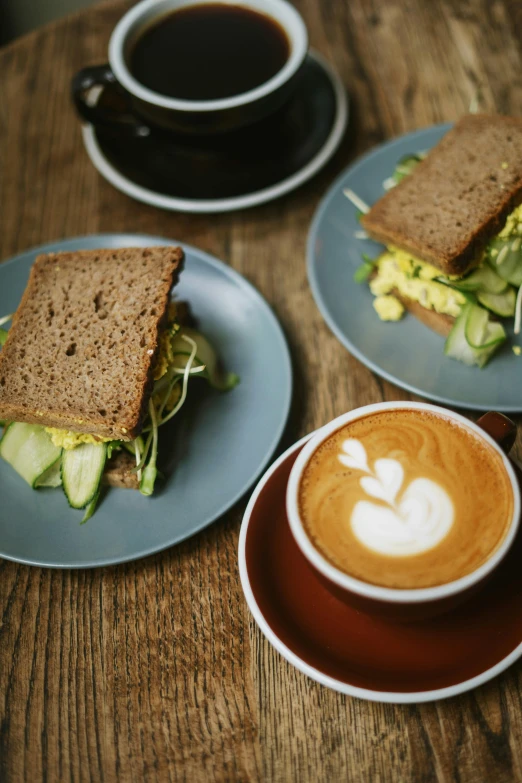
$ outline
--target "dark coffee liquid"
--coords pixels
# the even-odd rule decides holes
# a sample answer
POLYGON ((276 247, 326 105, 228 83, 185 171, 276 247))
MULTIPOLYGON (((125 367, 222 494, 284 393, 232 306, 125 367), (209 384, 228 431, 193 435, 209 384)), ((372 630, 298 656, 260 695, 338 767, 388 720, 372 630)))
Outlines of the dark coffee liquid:
POLYGON ((135 43, 128 58, 130 71, 136 79, 151 90, 170 97, 189 100, 214 100, 241 94, 255 88, 269 80, 283 67, 289 56, 289 43, 285 32, 276 21, 267 16, 243 7, 215 3, 183 8, 164 16, 143 31, 135 43))

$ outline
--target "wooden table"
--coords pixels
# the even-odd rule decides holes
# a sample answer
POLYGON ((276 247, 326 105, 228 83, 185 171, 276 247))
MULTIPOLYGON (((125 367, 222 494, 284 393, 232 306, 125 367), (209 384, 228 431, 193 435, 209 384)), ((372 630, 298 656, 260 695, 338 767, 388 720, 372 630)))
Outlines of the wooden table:
MULTIPOLYGON (((337 695, 298 673, 269 646, 250 617, 240 588, 236 552, 244 500, 207 531, 168 551, 136 563, 91 571, 50 571, 3 562, 0 567, 0 781, 297 781, 504 781, 522 781, 522 665, 518 663, 495 681, 457 699, 419 706, 384 706, 337 695)), ((206 217, 162 212, 130 200, 101 179, 89 162, 81 142, 80 127, 69 101, 69 79, 81 66, 105 61, 109 34, 128 4, 120 1, 103 4, 31 34, 0 51, 0 259, 48 240, 93 232, 128 231, 167 235, 192 243, 224 259, 256 285, 273 306, 287 334, 294 361, 296 395, 283 446, 348 409, 367 403, 404 398, 408 395, 372 374, 339 345, 322 321, 312 299, 305 275, 305 239, 315 205, 336 174, 352 159, 381 140, 435 122, 453 120, 465 112, 480 85, 483 109, 522 113, 522 47, 515 34, 522 29, 522 3, 495 0, 300 0, 297 4, 309 26, 311 41, 338 69, 353 99, 350 133, 332 162, 310 183, 276 203, 240 213, 206 217)))

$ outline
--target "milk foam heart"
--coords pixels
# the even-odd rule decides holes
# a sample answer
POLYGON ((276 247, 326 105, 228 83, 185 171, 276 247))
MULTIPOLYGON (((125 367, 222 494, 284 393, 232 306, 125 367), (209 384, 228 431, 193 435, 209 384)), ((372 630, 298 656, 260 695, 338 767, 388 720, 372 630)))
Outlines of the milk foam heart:
POLYGON ((406 556, 419 554, 436 546, 443 540, 451 528, 454 520, 454 506, 447 492, 432 480, 420 477, 412 481, 402 494, 401 499, 396 498, 404 483, 404 469, 398 460, 384 458, 376 460, 373 470, 369 467, 366 452, 362 443, 354 439, 348 439, 342 444, 343 453, 339 455, 339 460, 343 465, 371 474, 360 479, 360 485, 366 494, 383 501, 386 505, 361 500, 355 504, 350 521, 354 533, 362 544, 378 553, 391 556, 406 556))

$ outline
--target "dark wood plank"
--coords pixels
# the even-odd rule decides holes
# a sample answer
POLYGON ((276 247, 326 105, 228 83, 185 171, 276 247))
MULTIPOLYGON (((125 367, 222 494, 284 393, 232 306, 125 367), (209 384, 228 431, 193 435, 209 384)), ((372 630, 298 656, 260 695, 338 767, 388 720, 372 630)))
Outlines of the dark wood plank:
MULTIPOLYGON (((96 571, 52 572, 3 562, 0 566, 0 781, 290 781, 348 780, 389 781, 514 781, 522 779, 521 664, 479 690, 444 703, 414 706, 376 705, 331 693, 294 670, 267 644, 248 614, 240 587, 235 555, 243 502, 213 527, 174 549, 141 562, 96 571)), ((352 97, 352 129, 334 159, 312 182, 276 203, 236 214, 207 217, 165 213, 135 202, 114 190, 93 170, 82 147, 79 125, 69 101, 69 77, 83 65, 104 61, 110 31, 129 3, 109 2, 37 31, 0 51, 0 199, 2 219, 0 259, 51 239, 100 231, 139 231, 179 238, 218 255, 251 280, 271 302, 287 333, 294 359, 296 396, 285 444, 354 406, 408 396, 375 376, 344 351, 321 320, 309 291, 304 266, 306 232, 318 200, 341 167, 375 143, 404 131, 459 117, 480 85, 483 108, 514 113, 522 111, 521 5, 507 0, 340 0, 335 3, 301 0, 297 3, 309 26, 311 43, 336 65, 352 97)))

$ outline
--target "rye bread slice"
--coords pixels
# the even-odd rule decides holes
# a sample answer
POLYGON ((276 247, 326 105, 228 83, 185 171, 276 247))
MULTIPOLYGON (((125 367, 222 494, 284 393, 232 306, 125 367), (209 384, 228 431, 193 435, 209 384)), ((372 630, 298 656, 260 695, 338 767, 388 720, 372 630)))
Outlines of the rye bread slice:
POLYGON ((368 234, 383 244, 397 246, 432 264, 447 274, 462 275, 477 263, 489 239, 501 230, 509 213, 522 202, 522 119, 497 115, 469 115, 462 118, 418 166, 402 182, 379 199, 361 221, 368 234))
POLYGON ((123 440, 130 440, 140 433, 152 382, 152 369, 158 349, 158 333, 166 319, 171 288, 177 281, 184 257, 180 247, 152 247, 70 252, 38 256, 33 266, 28 283, 0 356, 0 420, 28 422, 123 440))

